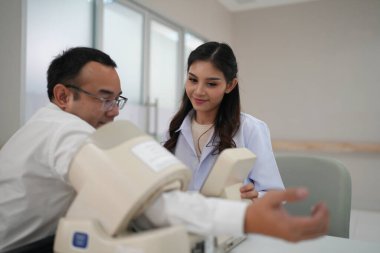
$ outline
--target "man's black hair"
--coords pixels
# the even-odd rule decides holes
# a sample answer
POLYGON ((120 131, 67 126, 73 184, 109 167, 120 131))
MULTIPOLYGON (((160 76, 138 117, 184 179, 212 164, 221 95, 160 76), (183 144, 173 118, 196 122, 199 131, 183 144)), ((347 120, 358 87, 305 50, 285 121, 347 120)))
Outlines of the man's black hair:
POLYGON ((64 51, 53 60, 50 65, 47 72, 47 89, 49 100, 52 101, 53 97, 53 90, 55 86, 59 83, 66 84, 72 82, 76 78, 83 67, 88 63, 92 61, 97 62, 101 64, 115 68, 117 67, 116 63, 111 59, 109 55, 97 49, 85 47, 75 47, 64 51))

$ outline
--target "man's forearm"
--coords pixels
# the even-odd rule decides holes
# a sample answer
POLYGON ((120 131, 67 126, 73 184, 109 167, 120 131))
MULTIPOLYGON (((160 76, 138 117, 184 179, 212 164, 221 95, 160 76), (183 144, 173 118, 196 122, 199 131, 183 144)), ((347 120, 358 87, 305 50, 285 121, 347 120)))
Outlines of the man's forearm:
POLYGON ((157 226, 161 226, 171 224, 183 224, 189 232, 205 235, 242 235, 244 232, 244 225, 247 203, 214 198, 207 198, 196 192, 188 192, 173 191, 162 194, 145 212, 145 214, 151 222, 157 226))

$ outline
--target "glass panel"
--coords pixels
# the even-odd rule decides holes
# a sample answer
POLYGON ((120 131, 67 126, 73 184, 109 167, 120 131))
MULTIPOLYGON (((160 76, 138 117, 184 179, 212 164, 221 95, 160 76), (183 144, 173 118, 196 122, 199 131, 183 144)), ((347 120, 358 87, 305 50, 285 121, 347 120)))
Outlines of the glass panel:
POLYGON ((129 99, 126 108, 120 111, 118 119, 128 119, 144 129, 145 116, 145 110, 142 105, 142 86, 143 34, 143 15, 119 3, 108 1, 104 6, 104 19, 103 42, 103 49, 114 59, 118 66, 117 70, 120 77, 121 85, 123 93, 129 99))
POLYGON ((177 92, 178 82, 178 74, 179 72, 178 65, 179 32, 167 26, 155 21, 151 21, 150 41, 149 84, 149 96, 150 102, 158 101, 158 109, 156 117, 150 118, 149 131, 154 134, 160 136, 168 129, 169 121, 176 109, 178 104, 177 92))
MULTIPOLYGON (((189 33, 185 33, 185 45, 184 49, 185 49, 184 53, 185 67, 185 71, 187 67, 187 60, 190 53, 200 45, 204 43, 205 43, 205 41, 189 33)), ((186 74, 186 71, 185 72, 186 74)))
POLYGON ((92 46, 93 1, 85 0, 67 0, 63 1, 57 0, 26 0, 27 7, 26 38, 26 65, 25 88, 25 110, 24 119, 25 121, 39 108, 45 105, 48 101, 47 92, 46 72, 51 60, 65 49, 76 46, 92 46))

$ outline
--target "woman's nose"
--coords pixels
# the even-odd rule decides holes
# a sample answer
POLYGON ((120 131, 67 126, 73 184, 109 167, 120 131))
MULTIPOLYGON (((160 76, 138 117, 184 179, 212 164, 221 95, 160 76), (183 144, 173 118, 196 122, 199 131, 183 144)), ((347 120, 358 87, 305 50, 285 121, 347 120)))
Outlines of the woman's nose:
POLYGON ((204 89, 204 85, 200 84, 198 84, 195 91, 197 94, 204 94, 205 90, 204 89))

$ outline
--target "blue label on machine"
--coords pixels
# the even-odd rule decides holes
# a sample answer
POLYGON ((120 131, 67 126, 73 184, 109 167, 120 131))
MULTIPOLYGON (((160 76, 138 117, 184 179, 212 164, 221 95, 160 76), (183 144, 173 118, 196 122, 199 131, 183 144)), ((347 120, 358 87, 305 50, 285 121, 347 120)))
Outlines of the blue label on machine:
POLYGON ((72 243, 74 247, 81 248, 87 248, 88 242, 88 234, 86 233, 79 232, 75 232, 73 236, 73 238, 72 243))

